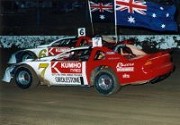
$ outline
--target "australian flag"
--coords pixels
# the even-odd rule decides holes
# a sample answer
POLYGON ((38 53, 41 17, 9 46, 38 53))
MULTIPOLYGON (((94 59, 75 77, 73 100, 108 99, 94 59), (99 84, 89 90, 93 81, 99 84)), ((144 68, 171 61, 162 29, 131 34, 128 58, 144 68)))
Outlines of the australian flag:
POLYGON ((89 3, 89 9, 91 17, 91 20, 94 22, 104 23, 105 21, 106 23, 113 22, 114 24, 114 4, 113 0, 90 0, 89 3))
POLYGON ((127 26, 138 27, 142 27, 147 28, 152 30, 161 31, 177 31, 177 25, 175 21, 174 20, 174 16, 176 9, 174 5, 161 5, 156 3, 150 2, 143 2, 139 0, 115 0, 115 4, 116 16, 117 25, 127 26))

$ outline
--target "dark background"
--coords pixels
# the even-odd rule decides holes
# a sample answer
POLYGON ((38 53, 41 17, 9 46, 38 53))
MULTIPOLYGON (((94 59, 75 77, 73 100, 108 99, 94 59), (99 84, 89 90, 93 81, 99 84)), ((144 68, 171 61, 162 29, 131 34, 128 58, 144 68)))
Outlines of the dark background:
MULTIPOLYGON (((92 32, 90 20, 88 6, 88 1, 86 0, 29 0, 0 0, 0 35, 77 35, 77 28, 81 27, 85 27, 88 35, 92 35, 92 32)), ((118 28, 118 34, 130 35, 153 34, 157 35, 160 34, 180 34, 180 30, 177 32, 158 32, 149 30, 142 28, 119 27, 118 28)), ((95 34, 114 34, 114 24, 108 23, 101 24, 99 23, 94 24, 95 30, 95 34)), ((180 0, 155 0, 162 4, 170 4, 174 3, 177 7, 177 11, 175 17, 178 27, 180 27, 180 0)))

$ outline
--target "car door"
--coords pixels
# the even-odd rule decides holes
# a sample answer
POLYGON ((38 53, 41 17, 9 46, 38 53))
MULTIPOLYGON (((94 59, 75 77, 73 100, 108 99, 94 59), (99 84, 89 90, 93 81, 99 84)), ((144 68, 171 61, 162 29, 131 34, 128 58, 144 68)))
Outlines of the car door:
POLYGON ((86 78, 85 74, 86 70, 86 62, 78 61, 66 61, 62 60, 64 61, 51 61, 51 75, 53 78, 52 77, 53 83, 53 84, 62 85, 87 85, 87 80, 84 78, 86 78))

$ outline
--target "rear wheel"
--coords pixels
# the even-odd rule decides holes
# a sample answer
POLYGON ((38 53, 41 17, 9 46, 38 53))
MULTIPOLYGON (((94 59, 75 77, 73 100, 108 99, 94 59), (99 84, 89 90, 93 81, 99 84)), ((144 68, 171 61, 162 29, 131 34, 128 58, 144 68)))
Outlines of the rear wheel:
POLYGON ((33 70, 26 66, 24 67, 22 67, 18 68, 15 74, 15 81, 18 87, 22 88, 23 89, 31 88, 35 87, 39 84, 39 80, 36 74, 33 70))
POLYGON ((105 95, 109 95, 114 93, 118 91, 120 87, 120 85, 116 76, 111 69, 107 68, 103 69, 97 72, 96 76, 95 74, 94 85, 97 91, 101 94, 105 95))

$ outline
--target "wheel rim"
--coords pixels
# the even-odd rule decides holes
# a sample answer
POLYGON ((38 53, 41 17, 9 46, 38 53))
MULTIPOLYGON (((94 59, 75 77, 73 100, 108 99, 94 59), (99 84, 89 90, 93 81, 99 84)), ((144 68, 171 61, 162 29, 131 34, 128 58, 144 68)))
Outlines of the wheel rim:
POLYGON ((16 79, 17 79, 18 83, 22 84, 23 85, 28 85, 31 81, 31 75, 26 71, 20 71, 16 79))
POLYGON ((104 90, 108 90, 112 87, 113 83, 113 82, 112 78, 108 75, 104 74, 105 75, 101 75, 98 80, 99 81, 97 81, 100 88, 104 90))

